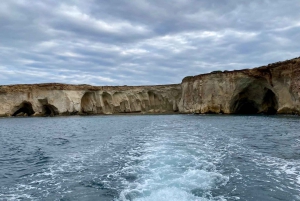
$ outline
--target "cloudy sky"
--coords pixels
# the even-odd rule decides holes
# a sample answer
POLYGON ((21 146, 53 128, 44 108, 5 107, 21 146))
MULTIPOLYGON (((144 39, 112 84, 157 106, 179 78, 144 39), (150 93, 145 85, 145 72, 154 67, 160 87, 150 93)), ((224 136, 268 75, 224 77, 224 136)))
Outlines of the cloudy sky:
POLYGON ((300 56, 300 0, 292 0, 176 0, 65 0, 61 1, 51 0, 2 0, 0 6, 0 84, 38 83, 53 82, 77 84, 110 85, 140 85, 180 83, 183 77, 219 70, 229 70, 255 67, 300 56))

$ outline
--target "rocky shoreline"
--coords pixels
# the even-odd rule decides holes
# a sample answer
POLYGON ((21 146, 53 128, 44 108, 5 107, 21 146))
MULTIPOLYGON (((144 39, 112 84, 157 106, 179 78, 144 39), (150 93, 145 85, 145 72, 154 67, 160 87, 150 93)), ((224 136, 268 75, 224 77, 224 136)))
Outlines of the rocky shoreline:
POLYGON ((80 85, 72 85, 56 83, 17 85, 4 85, 0 86, 0 117, 19 116, 42 116, 75 115, 118 114, 143 114, 188 113, 203 114, 207 113, 238 114, 300 114, 300 57, 297 58, 256 68, 231 71, 215 71, 211 73, 194 76, 185 77, 181 84, 149 86, 102 86, 80 85))

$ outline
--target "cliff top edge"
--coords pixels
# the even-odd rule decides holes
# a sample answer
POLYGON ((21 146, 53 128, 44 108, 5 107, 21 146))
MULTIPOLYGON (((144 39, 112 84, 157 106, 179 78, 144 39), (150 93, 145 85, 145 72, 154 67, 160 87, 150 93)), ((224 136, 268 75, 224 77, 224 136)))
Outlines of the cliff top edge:
POLYGON ((242 73, 250 75, 254 75, 259 72, 269 72, 277 68, 283 67, 290 66, 294 65, 300 69, 300 57, 297 57, 295 58, 283 61, 280 61, 263 66, 247 69, 232 70, 230 71, 226 70, 224 71, 218 70, 220 71, 213 71, 209 73, 201 74, 193 76, 188 76, 184 78, 183 78, 182 82, 186 82, 204 77, 214 75, 226 75, 231 74, 242 73))
POLYGON ((164 88, 169 87, 178 87, 181 85, 179 84, 155 85, 134 86, 129 86, 125 85, 121 86, 96 86, 85 84, 81 84, 77 85, 73 84, 53 83, 41 83, 37 84, 25 84, 5 85, 0 85, 0 93, 19 91, 30 91, 34 89, 37 90, 84 90, 88 91, 113 90, 121 90, 119 91, 128 90, 141 89, 146 89, 150 90, 155 88, 156 89, 164 88))
MULTIPOLYGON (((85 90, 89 91, 110 90, 125 90, 140 89, 142 88, 147 89, 151 89, 156 88, 156 89, 168 87, 178 87, 180 84, 152 85, 130 86, 125 85, 121 86, 96 86, 85 84, 81 84, 77 85, 73 84, 55 83, 38 83, 36 84, 24 84, 4 85, 0 85, 0 92, 27 91, 34 89, 47 90, 85 90)), ((186 82, 208 76, 215 75, 233 74, 237 73, 252 74, 258 72, 269 72, 274 69, 285 66, 299 64, 299 65, 295 65, 300 68, 300 57, 297 57, 292 59, 273 63, 263 66, 250 69, 244 69, 228 71, 227 70, 223 71, 214 71, 209 73, 201 74, 193 76, 188 76, 183 78, 182 82, 186 82)))

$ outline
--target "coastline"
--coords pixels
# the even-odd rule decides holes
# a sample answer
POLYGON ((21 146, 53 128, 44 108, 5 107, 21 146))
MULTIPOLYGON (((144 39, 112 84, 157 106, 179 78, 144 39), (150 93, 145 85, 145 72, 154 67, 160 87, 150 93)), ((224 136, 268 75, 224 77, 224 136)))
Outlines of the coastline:
POLYGON ((230 71, 218 71, 206 74, 185 77, 180 84, 176 84, 144 86, 93 86, 84 84, 78 85, 74 85, 55 83, 33 84, 5 85, 0 86, 0 117, 19 116, 54 116, 83 115, 90 114, 95 115, 122 114, 127 115, 131 113, 138 114, 161 114, 168 113, 197 114, 218 113, 229 114, 300 114, 300 57, 285 61, 279 62, 256 68, 230 71))

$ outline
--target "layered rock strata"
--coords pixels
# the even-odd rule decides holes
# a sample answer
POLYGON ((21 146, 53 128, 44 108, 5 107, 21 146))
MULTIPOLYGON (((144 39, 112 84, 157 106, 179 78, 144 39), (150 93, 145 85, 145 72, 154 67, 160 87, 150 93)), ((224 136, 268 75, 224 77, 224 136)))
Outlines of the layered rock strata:
POLYGON ((276 63, 257 68, 223 72, 217 71, 211 73, 183 78, 182 84, 149 86, 102 86, 54 84, 55 83, 45 84, 21 85, 0 86, 0 116, 47 116, 81 114, 108 114, 131 113, 169 113, 173 112, 186 113, 209 113, 242 114, 255 114, 259 113, 270 114, 300 114, 300 57, 294 59, 276 63))

